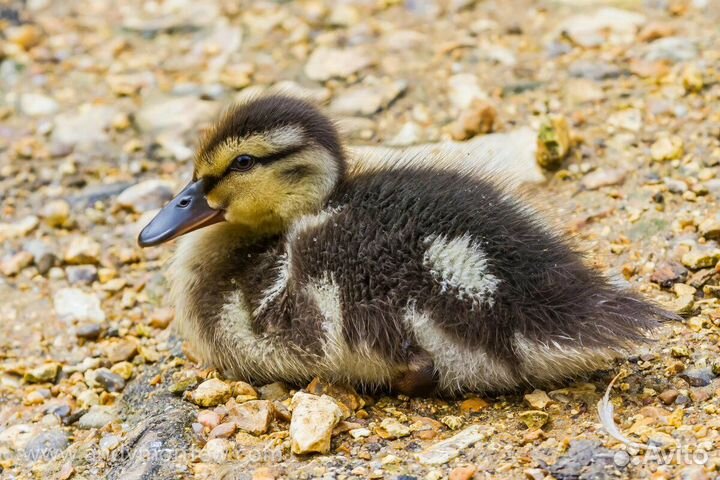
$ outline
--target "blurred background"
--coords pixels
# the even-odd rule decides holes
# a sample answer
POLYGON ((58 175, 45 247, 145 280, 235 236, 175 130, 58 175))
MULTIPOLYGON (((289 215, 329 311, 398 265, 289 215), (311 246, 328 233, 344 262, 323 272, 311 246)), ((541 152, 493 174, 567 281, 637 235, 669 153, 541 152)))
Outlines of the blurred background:
MULTIPOLYGON (((717 201, 720 194, 720 0, 344 0, 252 1, 224 0, 106 1, 0 0, 0 476, 57 474, 59 478, 107 474, 113 462, 29 462, 20 455, 49 444, 57 453, 101 446, 108 452, 124 441, 143 416, 120 426, 129 416, 119 408, 130 385, 158 385, 162 373, 180 365, 169 328, 174 312, 164 301, 166 293, 162 267, 173 248, 138 249, 134 243, 138 230, 190 177, 193 150, 202 131, 222 107, 264 91, 281 90, 315 100, 336 118, 349 145, 367 146, 363 153, 445 141, 448 149, 474 154, 479 166, 492 157, 493 168, 519 174, 568 232, 586 244, 593 264, 690 317, 692 321, 665 331, 655 352, 625 366, 629 377, 622 392, 636 403, 693 408, 680 422, 701 427, 685 429, 686 441, 715 443, 719 425, 709 417, 719 406, 712 359, 717 356, 719 223, 717 201), (78 422, 92 407, 108 407, 101 417, 78 422)), ((588 390, 553 401, 556 407, 528 405, 521 396, 489 401, 495 409, 462 410, 460 402, 390 403, 369 412, 379 422, 389 409, 435 418, 433 429, 446 433, 479 418, 506 433, 465 458, 479 471, 520 478, 575 478, 586 465, 558 445, 583 435, 598 439, 592 405, 600 397, 588 390), (553 426, 539 431, 512 418, 529 407, 553 417, 553 426), (547 469, 564 457, 570 472, 547 469), (447 414, 462 420, 442 422, 447 414)), ((410 443, 430 440, 414 435, 396 443, 379 437, 368 443, 346 438, 346 470, 361 478, 390 478, 404 471, 422 476, 433 470, 406 462, 410 443), (379 461, 392 453, 401 467, 379 461)), ((669 441, 664 414, 656 412, 642 433, 669 441)), ((295 472, 333 472, 332 467, 288 458, 286 468, 295 472)), ((212 474, 211 463, 188 457, 184 472, 212 474)), ((643 479, 652 473, 635 465, 620 474, 643 479)), ((688 471, 686 478, 704 478, 710 464, 688 471)), ((437 466, 440 479, 458 465, 437 466)), ((674 466, 657 478, 670 478, 683 466, 674 466)))

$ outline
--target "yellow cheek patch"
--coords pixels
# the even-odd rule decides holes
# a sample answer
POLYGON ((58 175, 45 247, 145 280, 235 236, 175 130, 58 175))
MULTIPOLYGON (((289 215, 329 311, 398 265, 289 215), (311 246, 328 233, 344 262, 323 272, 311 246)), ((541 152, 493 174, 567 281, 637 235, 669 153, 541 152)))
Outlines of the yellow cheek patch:
POLYGON ((207 196, 208 203, 213 208, 225 210, 225 219, 230 223, 246 225, 249 229, 261 231, 278 230, 281 220, 278 216, 278 204, 283 194, 279 184, 274 181, 270 172, 258 170, 247 174, 231 175, 222 180, 207 196))

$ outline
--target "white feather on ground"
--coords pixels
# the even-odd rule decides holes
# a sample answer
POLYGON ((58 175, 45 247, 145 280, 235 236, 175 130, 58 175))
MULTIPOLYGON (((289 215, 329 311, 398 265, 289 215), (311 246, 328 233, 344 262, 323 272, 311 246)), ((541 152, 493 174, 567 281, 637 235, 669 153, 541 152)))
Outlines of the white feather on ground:
POLYGON ((610 400, 610 393, 615 382, 620 376, 622 372, 616 375, 609 384, 603 397, 598 401, 597 408, 599 417, 602 425, 608 434, 615 439, 629 446, 642 450, 651 450, 656 451, 661 449, 659 447, 646 444, 642 444, 633 441, 626 437, 620 430, 614 420, 614 407, 610 400))

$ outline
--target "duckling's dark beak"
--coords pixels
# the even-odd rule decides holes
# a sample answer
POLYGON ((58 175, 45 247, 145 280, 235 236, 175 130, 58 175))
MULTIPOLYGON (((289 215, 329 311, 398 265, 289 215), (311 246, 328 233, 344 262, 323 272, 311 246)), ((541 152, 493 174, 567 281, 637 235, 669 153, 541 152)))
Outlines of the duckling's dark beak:
POLYGON ((148 225, 139 233, 138 242, 140 247, 154 246, 171 240, 184 234, 215 223, 225 221, 222 210, 212 209, 207 202, 203 185, 203 179, 190 183, 158 213, 148 225))

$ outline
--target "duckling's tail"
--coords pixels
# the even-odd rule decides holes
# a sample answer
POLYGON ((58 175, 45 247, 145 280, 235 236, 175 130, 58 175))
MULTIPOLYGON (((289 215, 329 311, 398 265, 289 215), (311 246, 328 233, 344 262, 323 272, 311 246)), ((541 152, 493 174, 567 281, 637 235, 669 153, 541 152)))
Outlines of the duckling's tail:
POLYGON ((576 325, 565 325, 562 331, 540 336, 516 335, 514 344, 516 355, 520 358, 520 374, 531 384, 552 382, 564 378, 576 376, 607 368, 612 361, 629 355, 638 344, 652 342, 651 332, 667 321, 682 320, 679 316, 643 299, 635 293, 608 285, 577 301, 576 308, 576 325))
POLYGON ((679 321, 683 319, 676 314, 668 311, 656 304, 646 300, 628 290, 611 288, 600 292, 594 296, 594 307, 597 312, 596 320, 590 325, 588 334, 592 337, 594 332, 595 338, 589 343, 599 345, 606 344, 611 347, 614 343, 635 342, 646 342, 650 340, 649 333, 660 326, 664 322, 675 320, 679 321))

